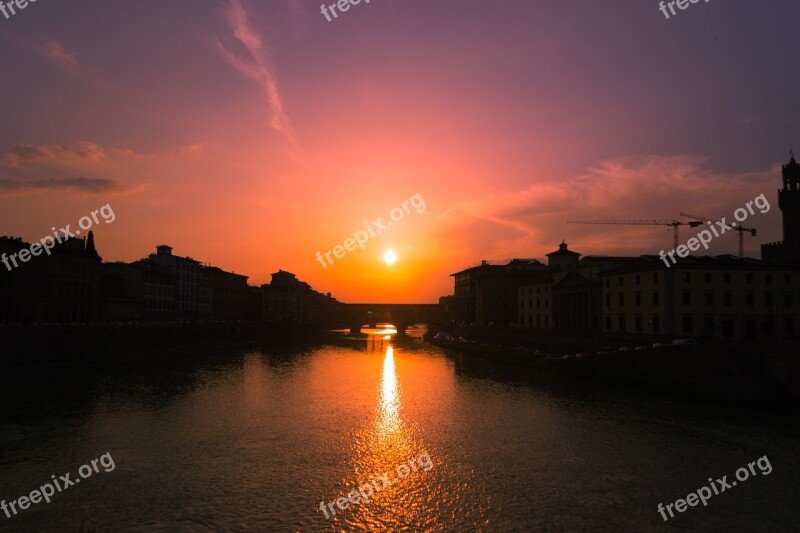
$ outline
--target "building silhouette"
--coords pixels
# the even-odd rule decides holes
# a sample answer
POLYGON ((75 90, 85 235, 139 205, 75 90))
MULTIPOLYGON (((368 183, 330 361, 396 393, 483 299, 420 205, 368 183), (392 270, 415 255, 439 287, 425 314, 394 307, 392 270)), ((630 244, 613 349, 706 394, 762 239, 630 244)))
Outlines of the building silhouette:
POLYGON ((545 270, 545 265, 534 259, 514 259, 504 265, 489 264, 485 259, 480 265, 452 274, 455 284, 452 305, 456 322, 470 325, 493 325, 504 326, 514 324, 517 319, 517 308, 518 288, 528 283, 545 270))
POLYGON ((568 245, 562 240, 558 250, 547 254, 548 260, 547 268, 529 284, 518 288, 518 315, 517 326, 559 329, 584 332, 600 330, 603 313, 602 309, 600 273, 630 263, 636 258, 620 256, 588 256, 581 258, 581 254, 568 249, 568 245))
POLYGON ((800 277, 796 268, 786 265, 730 255, 717 256, 688 256, 667 270, 658 256, 642 256, 636 264, 602 273, 603 295, 604 331, 661 334, 666 335, 724 337, 734 339, 788 339, 796 336, 798 321, 797 301, 800 296, 800 277))
POLYGON ((150 264, 166 268, 172 275, 176 276, 175 295, 175 308, 176 318, 180 320, 195 320, 199 318, 198 307, 200 288, 200 262, 188 257, 181 257, 172 254, 172 247, 164 244, 156 247, 157 252, 148 256, 144 261, 150 264))
POLYGON ((225 271, 217 267, 211 266, 203 266, 200 270, 201 279, 208 280, 207 293, 211 303, 208 316, 218 320, 245 320, 248 316, 248 291, 247 276, 225 271))
POLYGON ((103 301, 103 322, 122 322, 141 321, 145 315, 144 300, 144 269, 122 262, 103 263, 103 284, 101 294, 103 301))
MULTIPOLYGON (((86 238, 72 238, 55 244, 49 254, 41 253, 12 269, 0 265, 0 323, 35 323, 40 322, 63 323, 89 323, 101 320, 101 296, 102 272, 101 259, 95 247, 93 233, 89 232, 86 238)), ((18 254, 22 251, 31 249, 31 245, 20 238, 0 237, 0 254, 18 254)))
POLYGON ((262 285, 262 300, 263 304, 262 317, 267 320, 274 320, 293 321, 301 323, 327 323, 340 304, 329 294, 322 294, 312 289, 308 283, 298 280, 294 274, 283 270, 272 274, 271 283, 262 285))
MULTIPOLYGON (((273 282, 260 288, 247 285, 248 277, 210 265, 203 265, 192 258, 173 255, 171 246, 161 245, 146 258, 129 263, 121 262, 103 263, 95 247, 93 232, 84 239, 72 238, 55 245, 49 256, 43 253, 36 256, 24 251, 25 262, 18 261, 15 268, 10 260, 8 269, 0 263, 0 324, 44 323, 49 324, 208 321, 277 320, 291 320, 308 324, 322 321, 334 314, 339 303, 328 294, 319 293, 290 273, 281 270, 273 276, 273 282)), ((0 237, 0 254, 13 255, 32 248, 20 238, 0 237)))

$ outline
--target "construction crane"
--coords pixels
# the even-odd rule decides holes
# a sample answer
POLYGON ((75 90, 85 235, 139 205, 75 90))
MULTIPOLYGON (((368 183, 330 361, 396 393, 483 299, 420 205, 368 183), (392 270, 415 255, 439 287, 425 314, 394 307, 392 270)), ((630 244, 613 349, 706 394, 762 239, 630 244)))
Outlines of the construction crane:
POLYGON ((679 244, 679 226, 683 225, 687 225, 691 227, 696 227, 702 225, 702 222, 688 222, 673 220, 593 220, 589 221, 567 221, 567 223, 576 224, 603 224, 626 225, 655 225, 668 226, 673 228, 673 236, 674 248, 677 248, 679 244))
MULTIPOLYGON (((744 233, 747 232, 751 234, 751 236, 755 237, 758 231, 754 228, 747 228, 739 225, 735 222, 731 223, 731 228, 739 232, 739 255, 740 259, 744 256, 743 252, 744 240, 744 233)), ((679 215, 689 218, 709 223, 713 222, 712 219, 691 214, 682 211, 679 215)))

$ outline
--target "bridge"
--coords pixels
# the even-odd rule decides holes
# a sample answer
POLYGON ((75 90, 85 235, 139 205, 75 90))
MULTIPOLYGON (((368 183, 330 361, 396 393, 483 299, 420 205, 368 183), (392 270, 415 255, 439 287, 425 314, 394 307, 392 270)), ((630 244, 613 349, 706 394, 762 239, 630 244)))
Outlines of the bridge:
POLYGON ((362 327, 366 325, 372 328, 376 327, 377 323, 389 323, 397 327, 398 335, 402 335, 409 326, 418 323, 441 323, 445 320, 439 304, 342 304, 337 309, 335 316, 331 317, 333 327, 349 328, 352 334, 359 333, 362 327))

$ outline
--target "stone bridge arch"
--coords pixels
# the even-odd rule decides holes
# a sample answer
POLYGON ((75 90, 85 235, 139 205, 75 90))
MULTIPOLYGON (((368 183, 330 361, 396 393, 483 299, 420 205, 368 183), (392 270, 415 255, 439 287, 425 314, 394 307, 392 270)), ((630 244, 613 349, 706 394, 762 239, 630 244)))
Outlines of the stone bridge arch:
POLYGON ((399 335, 403 335, 406 329, 416 323, 442 323, 442 313, 439 304, 342 304, 341 312, 332 326, 337 327, 349 328, 352 334, 359 333, 363 326, 375 327, 379 323, 390 323, 396 327, 399 335))

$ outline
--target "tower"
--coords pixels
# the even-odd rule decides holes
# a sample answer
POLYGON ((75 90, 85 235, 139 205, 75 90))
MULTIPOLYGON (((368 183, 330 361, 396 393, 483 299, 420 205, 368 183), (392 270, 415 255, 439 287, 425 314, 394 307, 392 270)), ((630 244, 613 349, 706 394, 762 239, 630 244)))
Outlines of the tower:
POLYGON ((783 229, 783 241, 779 242, 763 244, 761 249, 762 259, 766 261, 800 264, 800 165, 796 161, 791 150, 789 163, 782 166, 782 174, 783 188, 778 190, 778 204, 782 213, 783 229))
POLYGON ((782 167, 783 189, 778 191, 779 207, 782 213, 783 219, 783 242, 791 246, 795 246, 800 245, 800 166, 795 160, 793 154, 790 150, 791 157, 790 162, 782 167))

